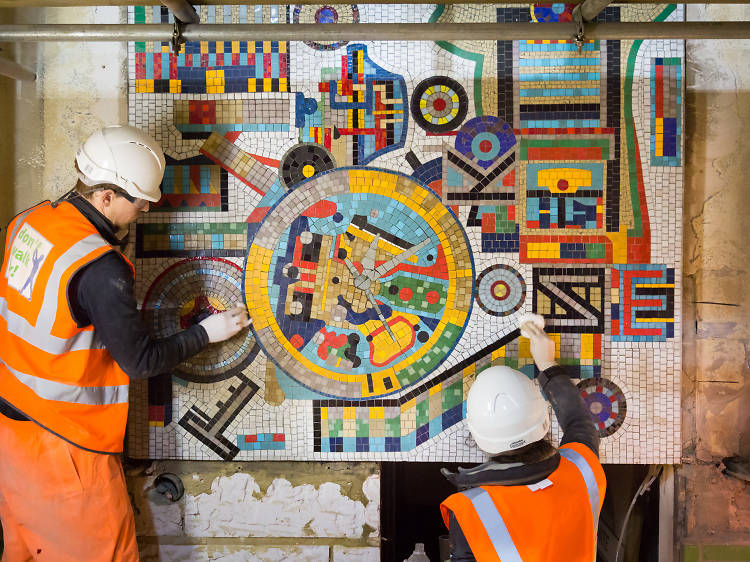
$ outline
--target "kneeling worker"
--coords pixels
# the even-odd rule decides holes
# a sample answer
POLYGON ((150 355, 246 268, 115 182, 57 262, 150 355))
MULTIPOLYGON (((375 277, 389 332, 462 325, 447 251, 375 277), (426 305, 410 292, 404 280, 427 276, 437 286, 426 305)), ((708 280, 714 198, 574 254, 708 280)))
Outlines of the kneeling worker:
POLYGON ((489 367, 478 375, 469 391, 467 401, 467 425, 477 445, 493 457, 490 461, 474 468, 444 473, 460 490, 441 503, 442 516, 450 532, 452 561, 549 562, 593 562, 596 557, 597 524, 605 492, 605 476, 598 458, 599 439, 598 432, 577 388, 571 382, 564 369, 555 363, 555 344, 544 332, 541 316, 523 324, 521 333, 529 337, 532 355, 539 371, 538 385, 523 374, 504 366, 489 367), (540 386, 553 408, 563 433, 560 449, 556 448, 545 440, 550 424, 547 405, 540 391, 540 386))
POLYGON ((8 227, 0 283, 0 518, 4 535, 4 561, 48 560, 57 562, 138 561, 134 519, 120 460, 127 422, 129 381, 166 373, 213 342, 225 341, 250 324, 243 306, 210 316, 186 330, 162 339, 153 339, 141 319, 134 296, 134 267, 120 251, 120 235, 161 196, 160 185, 166 165, 162 149, 153 139, 135 127, 107 127, 91 135, 75 156, 79 179, 74 189, 55 203, 44 202, 16 216, 8 227))

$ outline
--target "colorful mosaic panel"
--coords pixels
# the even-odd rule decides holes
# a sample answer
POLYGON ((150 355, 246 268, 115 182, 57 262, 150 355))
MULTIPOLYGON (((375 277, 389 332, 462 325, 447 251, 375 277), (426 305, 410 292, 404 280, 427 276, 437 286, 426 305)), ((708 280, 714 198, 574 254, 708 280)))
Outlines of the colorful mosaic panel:
POLYGON ((468 243, 453 214, 434 195, 405 176, 389 172, 345 168, 319 175, 288 194, 266 215, 249 248, 245 284, 246 300, 260 344, 278 367, 305 386, 326 395, 356 398, 389 394, 412 385, 436 367, 451 350, 463 331, 471 309, 473 269, 468 243))
POLYGON ((650 140, 652 165, 679 166, 681 162, 680 152, 681 134, 682 59, 677 57, 668 58, 659 57, 652 59, 651 78, 651 133, 650 140))
MULTIPOLYGON (((134 55, 136 91, 140 93, 167 93, 212 94, 238 92, 288 92, 288 68, 289 64, 288 41, 199 41, 185 43, 179 54, 172 53, 168 42, 136 42, 134 55)), ((159 6, 152 9, 137 6, 134 11, 134 23, 173 23, 173 19, 167 8, 159 6)))
POLYGON ((603 177, 604 167, 600 164, 569 164, 562 166, 558 164, 527 164, 526 169, 526 227, 532 229, 554 229, 595 230, 603 228, 603 200, 604 192, 603 177))
POLYGON ((195 157, 180 161, 175 160, 167 156, 166 160, 167 164, 161 186, 162 198, 150 207, 153 212, 203 212, 207 211, 218 212, 227 210, 228 200, 228 187, 226 173, 218 166, 213 165, 207 158, 195 157))
POLYGON ((290 101, 286 99, 252 100, 174 100, 174 122, 176 127, 182 134, 182 139, 207 138, 213 132, 223 135, 232 132, 289 132, 290 101))
MULTIPOLYGON (((505 365, 535 376, 528 340, 520 337, 516 323, 522 312, 543 313, 559 362, 576 382, 602 438, 600 456, 605 463, 671 463, 680 461, 680 253, 682 194, 681 141, 683 45, 674 41, 588 41, 579 52, 572 41, 408 41, 347 44, 334 33, 340 23, 571 22, 573 5, 320 5, 296 6, 196 6, 204 23, 293 23, 331 26, 329 40, 303 43, 219 42, 189 45, 175 58, 166 42, 129 44, 129 118, 163 143, 170 168, 164 188, 166 204, 140 218, 131 249, 144 316, 156 335, 168 333, 243 299, 253 317, 253 327, 230 346, 215 345, 163 376, 132 385, 128 450, 136 457, 241 460, 396 460, 481 462, 486 459, 468 435, 464 401, 477 373, 490 365, 505 365)), ((685 9, 680 5, 609 5, 595 21, 681 20, 685 9)), ((130 7, 129 23, 169 21, 163 7, 130 7)), ((552 440, 562 437, 553 416, 552 440)))
POLYGON ((245 152, 232 142, 216 133, 212 133, 201 147, 200 152, 255 191, 261 194, 266 193, 276 181, 276 175, 256 158, 245 152))
POLYGON ((612 305, 612 340, 617 341, 663 341, 674 336, 675 308, 675 270, 661 265, 646 264, 642 265, 617 265, 612 271, 611 297, 612 305))
POLYGON ((317 89, 320 94, 317 111, 305 119, 305 126, 301 129, 300 141, 320 143, 333 153, 334 158, 343 165, 363 165, 384 154, 404 146, 408 123, 408 104, 405 80, 401 75, 387 71, 371 60, 367 53, 367 45, 355 44, 347 47, 346 55, 341 57, 341 66, 337 68, 322 68, 317 89))
POLYGON ((246 223, 235 223, 223 222, 209 223, 141 223, 136 226, 136 258, 197 257, 205 256, 224 257, 244 257, 246 250, 247 227, 246 223))
POLYGON ((284 450, 286 443, 286 439, 284 433, 258 433, 260 434, 237 435, 237 446, 240 451, 275 450, 284 450))
POLYGON ((623 392, 614 382, 604 379, 589 379, 578 382, 581 395, 598 429, 601 438, 607 437, 617 432, 623 424, 627 415, 627 402, 623 392))

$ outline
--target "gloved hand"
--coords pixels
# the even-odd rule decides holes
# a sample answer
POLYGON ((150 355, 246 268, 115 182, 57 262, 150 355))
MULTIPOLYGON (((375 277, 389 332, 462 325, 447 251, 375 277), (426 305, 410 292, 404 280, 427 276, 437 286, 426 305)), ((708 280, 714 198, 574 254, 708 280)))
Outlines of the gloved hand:
POLYGON ((210 315, 198 323, 205 329, 209 339, 209 343, 214 343, 224 341, 230 338, 249 325, 250 321, 247 310, 243 305, 239 304, 234 307, 224 312, 210 315))
POLYGON ((524 325, 524 332, 527 333, 530 340, 530 349, 535 362, 540 372, 545 370, 552 366, 556 365, 555 356, 555 342, 535 323, 529 322, 524 325))

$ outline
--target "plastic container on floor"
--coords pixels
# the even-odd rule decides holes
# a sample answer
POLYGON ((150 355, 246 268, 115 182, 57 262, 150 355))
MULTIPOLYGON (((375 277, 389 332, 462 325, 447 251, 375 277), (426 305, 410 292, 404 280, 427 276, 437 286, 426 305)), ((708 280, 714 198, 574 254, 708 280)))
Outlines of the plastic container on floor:
POLYGON ((416 543, 413 553, 410 556, 405 562, 430 562, 429 558, 425 552, 423 543, 416 543))

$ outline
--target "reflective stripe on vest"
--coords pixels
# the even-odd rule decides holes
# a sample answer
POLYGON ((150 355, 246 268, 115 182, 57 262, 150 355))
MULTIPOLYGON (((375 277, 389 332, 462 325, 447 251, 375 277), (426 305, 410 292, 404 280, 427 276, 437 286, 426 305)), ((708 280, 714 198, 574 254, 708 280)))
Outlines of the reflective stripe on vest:
POLYGON ((486 491, 481 488, 474 488, 460 493, 470 499, 488 535, 497 554, 502 562, 523 562, 502 518, 490 496, 486 491))
POLYGON ((50 274, 45 291, 43 301, 36 323, 36 329, 45 330, 49 333, 52 329, 57 313, 58 299, 61 279, 66 270, 77 261, 98 248, 105 246, 109 246, 99 234, 91 234, 70 247, 67 251, 60 255, 56 261, 50 274))
POLYGON ((129 385, 94 387, 82 387, 48 380, 21 372, 9 366, 0 359, 0 364, 4 365, 16 378, 43 399, 97 406, 128 403, 129 385))
POLYGON ((47 353, 54 355, 60 355, 69 351, 74 351, 103 348, 103 345, 92 330, 84 331, 69 339, 61 338, 50 334, 48 330, 41 330, 31 324, 23 317, 7 309, 7 300, 0 296, 0 316, 6 321, 8 332, 20 338, 47 353))
MULTIPOLYGON (((504 521, 489 493, 481 488, 474 488, 460 493, 470 500, 501 562, 523 562, 504 521)), ((561 456, 572 463, 583 477, 587 490, 592 513, 594 528, 594 537, 596 538, 598 526, 599 490, 594 472, 582 455, 573 449, 561 448, 559 452, 561 456)))
POLYGON ((576 466, 584 479, 588 494, 591 508, 594 527, 595 531, 594 536, 597 537, 599 513, 599 490, 596 478, 592 469, 584 457, 575 450, 567 448, 561 448, 559 451, 561 456, 565 458, 576 466))

